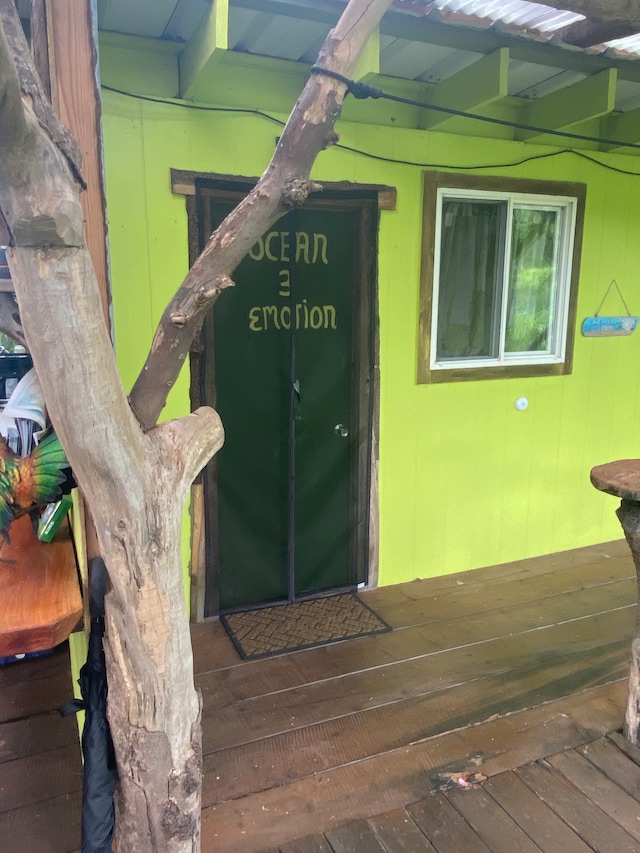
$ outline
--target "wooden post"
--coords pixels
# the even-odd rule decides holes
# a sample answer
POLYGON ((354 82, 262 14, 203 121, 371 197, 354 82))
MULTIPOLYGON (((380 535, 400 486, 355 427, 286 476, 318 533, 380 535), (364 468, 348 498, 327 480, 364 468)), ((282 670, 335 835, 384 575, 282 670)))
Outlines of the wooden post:
MULTIPOLYGON (((87 245, 97 277, 106 326, 111 329, 110 307, 111 303, 107 242, 106 202, 104 190, 102 139, 100 130, 101 108, 92 5, 84 0, 31 0, 31 16, 34 59, 46 93, 50 97, 55 112, 78 141, 82 157, 83 171, 87 186, 80 196, 83 212, 87 245)), ((100 554, 95 527, 81 491, 79 497, 84 539, 84 549, 88 561, 100 554)), ((88 593, 85 597, 88 607, 88 593)))
POLYGON ((52 104, 59 118, 78 141, 82 157, 83 172, 88 187, 80 195, 84 216, 86 240, 98 281, 105 320, 110 329, 110 291, 108 270, 106 208, 102 165, 101 106, 98 82, 97 48, 94 39, 92 4, 82 0, 32 0, 32 20, 34 48, 40 76, 48 79, 52 104))
MULTIPOLYGON (((639 600, 640 598, 640 460, 621 460, 596 467, 591 471, 591 482, 597 489, 621 498, 621 503, 617 513, 632 555, 638 578, 639 600)), ((629 680, 624 735, 632 744, 640 745, 640 610, 637 610, 634 638, 631 645, 629 680)))

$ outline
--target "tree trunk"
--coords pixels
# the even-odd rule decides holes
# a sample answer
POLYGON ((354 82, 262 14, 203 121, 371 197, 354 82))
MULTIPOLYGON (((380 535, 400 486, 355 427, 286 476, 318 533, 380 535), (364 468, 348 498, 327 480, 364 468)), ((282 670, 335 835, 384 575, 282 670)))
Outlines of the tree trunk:
POLYGON ((8 255, 34 363, 49 368, 39 372, 51 415, 93 513, 100 546, 108 569, 112 588, 107 597, 105 645, 109 680, 108 710, 118 765, 117 832, 119 853, 198 853, 199 845, 201 779, 200 702, 194 687, 191 645, 182 578, 180 545, 183 508, 194 476, 223 443, 223 430, 216 412, 203 408, 180 420, 166 422, 144 434, 130 410, 119 384, 108 334, 102 318, 97 287, 88 286, 94 275, 86 249, 50 249, 12 248, 8 255), (27 297, 34 283, 39 283, 40 298, 35 303, 27 297), (91 349, 83 345, 85 335, 92 340, 91 349), (66 323, 66 336, 57 331, 66 323))
MULTIPOLYGON (((169 391, 181 368, 207 308, 230 282, 229 276, 255 240, 290 207, 302 203, 312 186, 308 176, 317 153, 336 139, 333 129, 346 91, 345 83, 324 75, 313 75, 294 110, 272 160, 255 192, 219 228, 166 311, 129 404, 119 376, 102 312, 99 291, 82 232, 82 212, 74 180, 81 180, 75 148, 53 116, 48 115, 12 0, 0 0, 0 223, 8 226, 12 247, 7 253, 25 334, 53 422, 90 509, 112 588, 106 599, 105 647, 109 687, 108 710, 119 773, 116 820, 118 853, 199 853, 200 841, 201 759, 199 698, 194 688, 191 643, 182 578, 180 546, 182 514, 192 481, 224 442, 222 426, 216 412, 205 407, 181 419, 155 426, 169 391)), ((392 0, 352 0, 321 51, 319 65, 350 75, 367 38, 392 0)))

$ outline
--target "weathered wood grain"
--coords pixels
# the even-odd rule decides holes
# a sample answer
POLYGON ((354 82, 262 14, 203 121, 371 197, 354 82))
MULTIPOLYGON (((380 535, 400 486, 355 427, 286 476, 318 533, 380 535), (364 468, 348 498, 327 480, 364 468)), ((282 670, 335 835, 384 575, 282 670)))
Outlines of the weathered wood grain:
POLYGON ((558 772, 548 764, 534 763, 516 770, 518 777, 522 780, 588 844, 601 853, 637 853, 638 846, 636 840, 593 802, 585 797, 558 772))
POLYGON ((592 853, 592 849, 553 811, 528 787, 510 770, 488 779, 482 787, 512 818, 545 853, 592 853))
POLYGON ((540 853, 538 845, 532 841, 520 826, 480 786, 467 789, 454 789, 446 794, 446 798, 454 807, 493 853, 540 853))
POLYGON ((369 819, 368 822, 388 853, 433 853, 434 847, 420 830, 415 822, 405 809, 397 809, 369 819))
POLYGON ((412 817, 423 832, 433 843, 439 853, 460 853, 460 851, 474 851, 474 853, 491 853, 491 851, 460 814, 443 796, 434 796, 408 807, 407 811, 412 817))

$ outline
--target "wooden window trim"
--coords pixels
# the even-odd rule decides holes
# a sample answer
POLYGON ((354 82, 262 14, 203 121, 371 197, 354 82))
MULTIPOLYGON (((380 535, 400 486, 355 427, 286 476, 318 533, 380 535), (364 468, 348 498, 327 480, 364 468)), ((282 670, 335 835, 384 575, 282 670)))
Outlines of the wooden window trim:
MULTIPOLYGON (((240 184, 252 186, 258 182, 258 177, 237 176, 208 172, 198 172, 171 168, 171 182, 172 192, 178 195, 195 196, 195 180, 200 179, 212 180, 231 184, 240 184)), ((397 192, 396 188, 388 185, 353 183, 348 181, 334 182, 330 181, 319 181, 325 191, 345 193, 349 191, 370 192, 377 193, 377 204, 378 210, 396 210, 397 192)))
POLYGON ((579 183, 440 172, 425 172, 424 179, 422 248, 417 382, 423 384, 490 379, 565 375, 572 373, 578 289, 586 196, 586 184, 579 183), (438 192, 440 188, 543 195, 572 197, 577 199, 577 203, 567 317, 565 357, 562 363, 500 365, 432 370, 430 364, 431 336, 433 309, 433 284, 435 257, 435 234, 438 192))

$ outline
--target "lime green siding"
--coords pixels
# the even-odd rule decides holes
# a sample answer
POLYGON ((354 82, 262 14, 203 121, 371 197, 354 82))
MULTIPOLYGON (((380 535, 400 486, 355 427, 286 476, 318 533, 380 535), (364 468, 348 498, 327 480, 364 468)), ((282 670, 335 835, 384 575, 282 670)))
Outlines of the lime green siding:
MULTIPOLYGON (((640 179, 603 168, 575 154, 561 154, 507 168, 497 165, 551 152, 549 147, 483 138, 342 120, 338 127, 342 143, 390 159, 429 163, 442 170, 461 164, 488 164, 485 174, 581 182, 588 184, 573 375, 418 386, 416 376, 422 208, 422 167, 375 160, 357 153, 332 149, 320 154, 312 178, 393 185, 397 190, 397 210, 381 212, 378 281, 380 328, 380 584, 389 584, 528 557, 619 537, 614 500, 594 491, 589 482, 590 467, 612 459, 640 455, 640 383, 636 380, 640 358, 640 334, 619 338, 583 338, 578 331, 582 319, 595 311, 612 277, 617 279, 633 312, 640 312, 638 272, 640 265, 640 179), (520 413, 513 405, 518 396, 528 397, 529 409, 520 413)), ((103 98, 106 176, 117 354, 127 388, 141 366, 162 309, 188 270, 187 219, 184 198, 171 194, 169 168, 252 176, 262 173, 274 148, 278 125, 259 115, 203 111, 135 99, 104 89, 103 98)), ((134 61, 136 53, 106 45, 101 55, 103 84, 170 98, 178 91, 176 53, 143 52, 143 62, 134 61)), ((188 370, 184 371, 168 402, 166 417, 175 417, 188 411, 188 370)), ((251 76, 255 107, 271 98, 274 79, 251 76)), ((596 153, 608 166, 640 170, 635 157, 596 153)), ((282 92, 291 88, 291 76, 282 74, 282 92)), ((353 117, 360 105, 351 101, 348 114, 353 117)), ((622 313, 614 296, 609 311, 622 313)))

